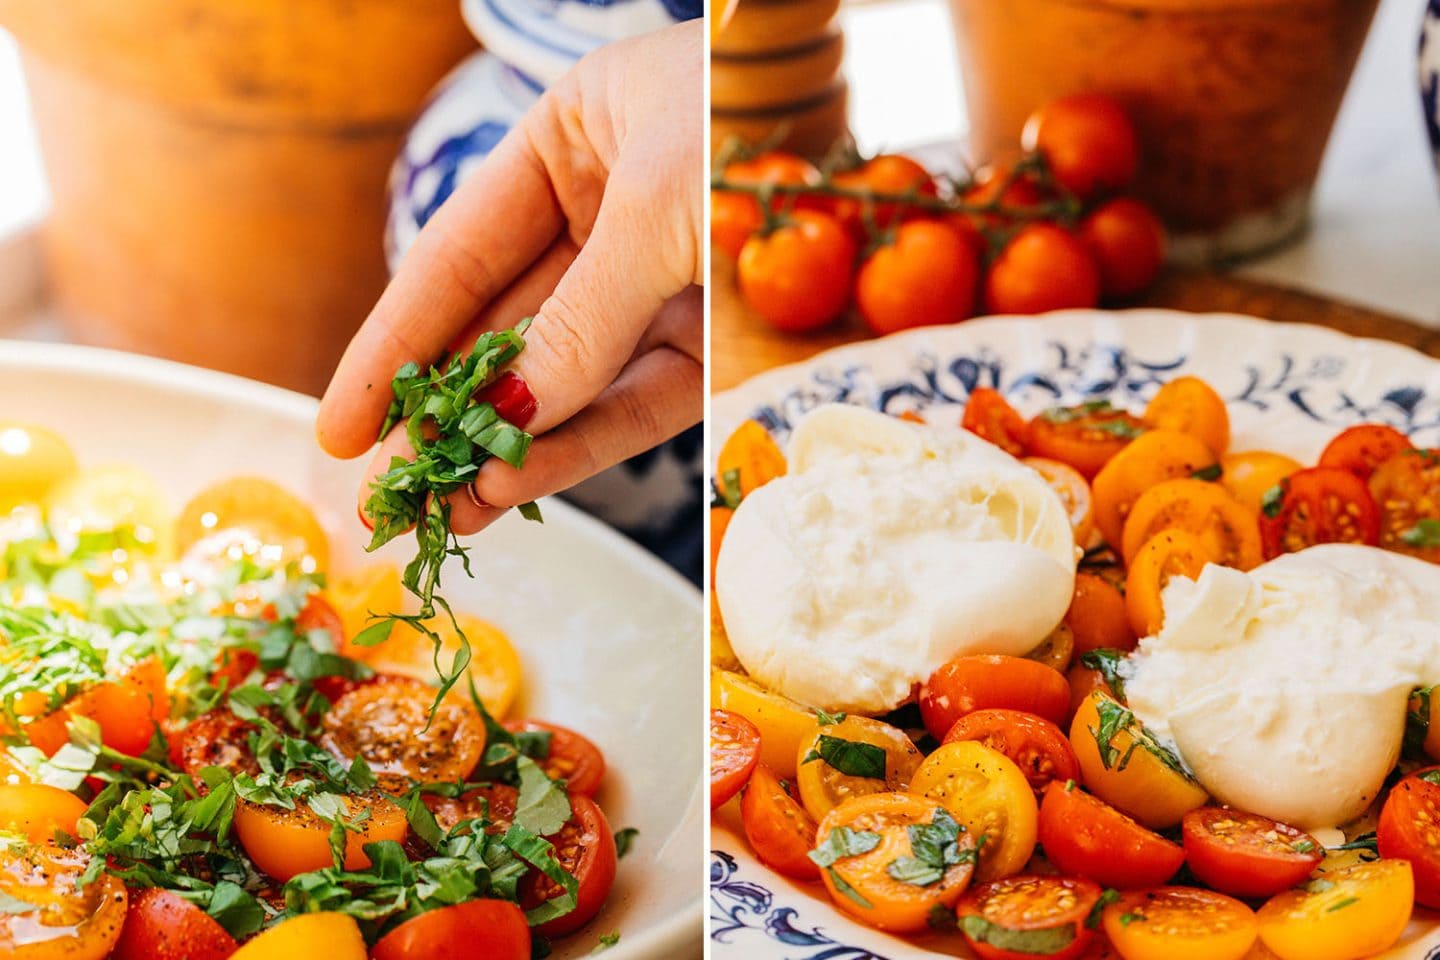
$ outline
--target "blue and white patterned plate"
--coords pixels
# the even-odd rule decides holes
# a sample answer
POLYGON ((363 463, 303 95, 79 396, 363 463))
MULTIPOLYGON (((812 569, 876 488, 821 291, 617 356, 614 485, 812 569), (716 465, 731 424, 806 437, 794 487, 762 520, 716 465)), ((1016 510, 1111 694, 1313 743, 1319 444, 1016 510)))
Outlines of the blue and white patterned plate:
MULTIPOLYGON (((969 391, 978 386, 997 388, 1027 416, 1050 406, 1106 397, 1120 406, 1139 410, 1161 383, 1182 375, 1199 375, 1229 401, 1234 450, 1269 448, 1311 463, 1338 429, 1361 422, 1387 422, 1407 432, 1421 445, 1440 446, 1440 362, 1390 342, 1354 338, 1323 328, 1229 315, 1134 310, 1118 312, 1066 311, 1038 317, 991 317, 948 327, 924 328, 827 352, 807 362, 770 371, 712 399, 713 436, 724 439, 743 419, 756 418, 783 441, 797 418, 823 402, 849 402, 889 412, 920 411, 934 424, 958 416, 969 391)), ((970 956, 955 938, 900 939, 852 922, 833 908, 819 885, 797 884, 770 871, 751 855, 731 804, 713 822, 710 874, 710 938, 714 960, 899 960, 931 953, 970 956)), ((1419 916, 1385 960, 1440 960, 1440 915, 1419 916)), ((1250 960, 1272 956, 1258 947, 1250 960)))

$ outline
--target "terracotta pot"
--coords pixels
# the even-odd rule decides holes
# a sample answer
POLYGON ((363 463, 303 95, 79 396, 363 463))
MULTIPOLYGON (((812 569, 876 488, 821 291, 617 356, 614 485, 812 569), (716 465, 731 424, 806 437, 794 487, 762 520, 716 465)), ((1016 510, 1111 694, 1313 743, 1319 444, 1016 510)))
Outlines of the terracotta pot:
POLYGON ((407 127, 433 84, 474 47, 454 0, 51 0, 0 0, 0 22, 20 40, 54 205, 43 237, 56 299, 76 338, 227 370, 311 392, 322 389, 345 343, 387 280, 382 245, 386 175, 407 127))
POLYGON ((1125 105, 1135 121, 1146 153, 1137 192, 1157 208, 1174 235, 1174 249, 1185 261, 1212 262, 1255 254, 1300 235, 1307 223, 1310 196, 1332 126, 1378 0, 951 0, 971 121, 972 148, 980 161, 1013 152, 1028 112, 1054 97, 1083 90, 1110 93, 1125 105))

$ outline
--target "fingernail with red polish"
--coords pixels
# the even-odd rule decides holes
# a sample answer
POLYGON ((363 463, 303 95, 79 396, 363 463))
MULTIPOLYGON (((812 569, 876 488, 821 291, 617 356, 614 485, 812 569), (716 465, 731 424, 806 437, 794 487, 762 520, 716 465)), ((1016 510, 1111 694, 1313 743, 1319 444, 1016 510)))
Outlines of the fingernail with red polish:
POLYGON ((374 529, 373 525, 369 518, 366 515, 362 506, 357 505, 357 515, 363 526, 364 526, 373 533, 374 529))
POLYGON ((507 372, 502 374, 493 382, 477 392, 475 399, 480 402, 489 402, 499 415, 512 424, 523 429, 530 421, 536 412, 538 405, 536 399, 525 381, 514 373, 507 372))

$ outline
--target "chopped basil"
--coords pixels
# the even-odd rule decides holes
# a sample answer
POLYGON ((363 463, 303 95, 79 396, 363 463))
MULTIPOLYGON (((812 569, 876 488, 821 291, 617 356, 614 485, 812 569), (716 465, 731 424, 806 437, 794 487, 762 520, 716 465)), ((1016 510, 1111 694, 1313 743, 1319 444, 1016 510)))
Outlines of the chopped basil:
POLYGON ((1106 888, 1087 916, 1085 923, 1086 929, 1097 929, 1101 922, 1104 908, 1112 903, 1118 902, 1120 895, 1116 889, 1106 888))
POLYGON ((1306 854, 1313 852, 1316 848, 1316 844, 1312 841, 1308 840, 1300 840, 1291 844, 1291 848, 1297 853, 1306 854))
POLYGON ((1418 519, 1415 524, 1398 535, 1400 540, 1407 545, 1418 548, 1429 548, 1440 547, 1440 519, 1426 517, 1418 519))
POLYGON ((635 839, 639 832, 637 828, 627 827, 614 832, 614 839, 618 858, 623 858, 632 850, 635 839))
POLYGON ((1220 480, 1223 474, 1223 469, 1220 463, 1216 463, 1209 466, 1193 471, 1191 477, 1194 479, 1211 482, 1220 480))
POLYGON ((912 855, 899 857, 886 866, 888 875, 897 881, 920 887, 930 886, 940 881, 950 867, 977 860, 975 848, 961 850, 957 839, 964 829, 944 808, 937 808, 930 823, 912 825, 906 829, 912 850, 912 855))
POLYGON ((1288 480, 1281 479, 1282 481, 1266 490, 1261 497, 1261 508, 1264 515, 1268 518, 1275 519, 1279 514, 1283 506, 1283 502, 1288 489, 1288 480))
POLYGON ((1119 748, 1113 746, 1113 740, 1134 721, 1134 713, 1112 700, 1104 699, 1097 703, 1098 727, 1088 728, 1097 745, 1102 765, 1106 770, 1116 767, 1123 770, 1136 745, 1133 741, 1123 757, 1119 748))
POLYGON ((801 762, 808 763, 821 760, 844 775, 872 779, 884 779, 886 772, 886 753, 884 749, 875 745, 821 734, 815 746, 801 762))
MULTIPOLYGON (((1361 860, 1371 861, 1378 858, 1378 841, 1376 833, 1372 831, 1358 836, 1353 840, 1330 849, 1337 851, 1358 851, 1361 860)), ((1432 771, 1429 773, 1420 775, 1422 779, 1427 779, 1432 776, 1440 775, 1440 771, 1432 771)))
POLYGON ((1326 912, 1334 912, 1345 908, 1359 902, 1358 897, 1347 897, 1326 908, 1326 912))
POLYGON ((742 498, 738 469, 731 469, 724 472, 718 480, 712 482, 713 494, 711 507, 726 507, 732 510, 738 508, 742 498))
POLYGON ((1135 912, 1127 912, 1120 915, 1119 920, 1122 927, 1127 927, 1132 923, 1145 919, 1143 914, 1135 912))
POLYGON ((1327 892, 1335 887, 1335 882, 1324 878, 1317 878, 1304 885, 1303 889, 1310 893, 1322 893, 1327 892))
POLYGON ((1067 423, 1074 422, 1092 414, 1111 412, 1115 409, 1109 400, 1104 398, 1085 402, 1075 406, 1067 407, 1053 407, 1042 412, 1040 416, 1045 420, 1052 423, 1067 423))
POLYGON ((827 873, 836 889, 838 891, 864 909, 873 909, 873 904, 856 890, 831 866, 826 868, 827 873))
POLYGON ((966 936, 975 941, 1003 950, 1038 956, 1050 956, 1066 950, 1075 941, 1076 933, 1074 924, 1066 924, 1048 929, 1018 930, 996 924, 979 915, 967 915, 961 919, 960 926, 966 936))
POLYGON ((820 726, 835 725, 842 724, 848 715, 843 712, 831 714, 821 709, 816 709, 817 721, 820 726))
POLYGON ((1087 428, 1113 436, 1120 439, 1130 440, 1140 436, 1144 432, 1143 428, 1137 426, 1125 420, 1115 419, 1087 425, 1087 428))
POLYGON ((594 952, 597 953, 615 946, 619 943, 621 938, 619 932, 613 932, 600 935, 599 940, 599 944, 594 952))
POLYGON ((1124 699, 1125 671, 1128 664, 1128 657, 1126 653, 1117 649, 1102 648, 1088 651, 1079 657, 1079 662, 1082 666, 1099 671, 1118 698, 1124 699))
POLYGON ((1417 761, 1425 761, 1426 755, 1424 745, 1429 733, 1432 691, 1433 687, 1423 687, 1412 691, 1402 744, 1402 756, 1407 759, 1417 761))
POLYGON ((558 832, 571 817, 572 811, 568 797, 561 783, 553 780, 530 758, 522 755, 516 759, 519 782, 517 806, 514 818, 515 823, 540 836, 547 836, 558 832))
POLYGON ((830 867, 838 860, 848 857, 861 855, 872 851, 879 845, 881 838, 878 833, 863 831, 855 831, 848 827, 841 826, 832 830, 821 844, 806 855, 820 867, 830 867))

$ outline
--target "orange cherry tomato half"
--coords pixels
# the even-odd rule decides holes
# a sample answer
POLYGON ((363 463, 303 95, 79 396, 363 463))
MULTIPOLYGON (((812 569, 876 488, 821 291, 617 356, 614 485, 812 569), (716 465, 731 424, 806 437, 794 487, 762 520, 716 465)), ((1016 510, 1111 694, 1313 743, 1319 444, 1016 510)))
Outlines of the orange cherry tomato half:
POLYGON ((1431 767, 1405 776, 1390 791, 1382 808, 1377 829, 1378 848, 1381 857, 1409 861, 1413 870, 1416 901, 1428 907, 1440 907, 1440 825, 1434 812, 1440 807, 1440 767, 1431 767))
POLYGON ((1254 912, 1243 902, 1222 894, 1192 887, 1173 886, 1122 894, 1119 900, 1107 906, 1102 915, 1102 923, 1106 934, 1125 960, 1241 960, 1248 955, 1258 936, 1259 923, 1254 912))
MULTIPOLYGON (((602 908, 614 883, 617 866, 617 851, 609 823, 598 805, 588 797, 572 796, 572 816, 558 833, 547 838, 554 846, 556 859, 578 882, 577 905, 571 912, 539 925, 535 931, 546 937, 558 937, 572 933, 588 923, 602 908)), ((520 901, 522 906, 528 911, 562 894, 563 890, 551 880, 532 869, 520 883, 520 901)))
POLYGON ((1032 222, 1019 230, 991 264, 984 286, 984 301, 988 312, 999 314, 1031 314, 1070 308, 1090 308, 1097 305, 1100 295, 1099 270, 1090 251, 1077 235, 1053 223, 1032 222))
POLYGON ((0 830, 23 834, 29 842, 39 844, 57 844, 57 831, 75 838, 77 822, 84 814, 88 804, 77 796, 61 788, 40 784, 0 784, 0 830))
POLYGON ((1187 812, 1182 821, 1183 845, 1190 868, 1201 881, 1219 891, 1243 898, 1268 897, 1302 883, 1324 858, 1324 850, 1312 836, 1298 829, 1263 816, 1214 806, 1206 806, 1187 812))
POLYGON ((981 709, 998 708, 1027 712, 1057 723, 1064 721, 1068 711, 1070 694, 1063 674, 1038 662, 1004 655, 966 655, 952 659, 934 672, 920 689, 919 704, 925 727, 937 738, 944 737, 959 719, 967 714, 981 709))
POLYGON ((712 708, 710 716, 710 754, 711 810, 717 810, 735 796, 749 779, 759 762, 761 741, 759 731, 754 724, 740 714, 712 708))
POLYGON ((1236 500, 1257 516, 1261 514, 1267 493, 1286 477, 1303 469, 1303 465, 1289 457, 1269 451, 1247 451, 1228 454, 1221 459, 1222 472, 1219 482, 1236 500))
POLYGON ((912 220, 897 227, 892 241, 880 247, 862 263, 856 276, 855 301, 862 319, 875 334, 884 335, 912 327, 960 322, 973 314, 980 267, 978 250, 950 226, 936 220, 912 220))
POLYGON ((1104 886, 1122 889, 1157 886, 1166 882, 1178 871, 1186 857, 1183 848, 1146 829, 1134 820, 1073 784, 1053 782, 1046 789, 1040 806, 1038 831, 1039 841, 1051 863, 1065 873, 1089 877, 1104 886))
POLYGON ((1094 478, 1109 461, 1143 432, 1143 425, 1137 417, 1110 406, 1106 401, 1094 401, 1080 406, 1048 410, 1029 421, 1025 439, 1025 446, 1030 455, 1056 460, 1071 466, 1087 479, 1094 478))
POLYGON ((1070 627, 1074 641, 1074 650, 1076 657, 1097 649, 1133 650, 1137 642, 1135 632, 1131 627, 1124 594, 1110 581, 1098 575, 1082 571, 1076 574, 1074 595, 1064 622, 1070 627))
POLYGON ((1023 417, 1013 408, 999 391, 985 387, 976 387, 971 391, 962 414, 961 427, 975 434, 1017 457, 1024 455, 1026 423, 1023 417))
POLYGON ((463 781, 478 764, 486 743, 485 727, 479 714, 469 702, 447 697, 431 715, 436 690, 410 677, 381 676, 342 695, 323 717, 320 743, 333 753, 349 759, 362 755, 376 774, 425 782, 463 781))
POLYGON ((846 913, 871 926, 897 933, 924 931, 934 910, 952 907, 967 887, 975 868, 975 840, 966 832, 959 832, 956 843, 961 855, 956 863, 945 868, 937 880, 922 886, 896 879, 888 868, 902 857, 914 857, 910 828, 933 823, 944 811, 938 804, 907 793, 877 793, 849 799, 830 812, 821 822, 817 836, 820 851, 832 842, 831 835, 843 828, 855 834, 875 836, 864 851, 838 857, 822 873, 822 879, 834 902, 846 913))
POLYGON ((133 892, 120 936, 110 960, 227 960, 238 948, 235 939, 213 918, 202 909, 171 891, 158 888, 144 888, 133 892))
POLYGON ((1276 490, 1267 496, 1259 521, 1266 559, 1317 544, 1337 542, 1378 545, 1380 541, 1381 519, 1380 510, 1365 483, 1349 471, 1328 467, 1316 467, 1300 471, 1283 479, 1276 490))
POLYGON ((1148 404, 1143 419, 1152 428, 1170 430, 1188 434, 1202 441, 1218 458, 1228 450, 1230 435, 1228 411, 1222 398, 1208 383, 1194 376, 1183 376, 1168 382, 1162 386, 1148 404))
POLYGON ((537 763, 551 779, 565 780, 568 793, 593 796, 599 789, 606 771, 606 764, 601 750, 586 737, 571 729, 537 720, 509 721, 504 726, 511 732, 541 732, 550 734, 548 755, 537 763))
POLYGON ((1401 451, 1381 463, 1370 477, 1369 488, 1380 515, 1379 544, 1384 547, 1432 562, 1440 562, 1440 449, 1401 451))
POLYGON ((838 318, 849 304, 857 248, 853 239, 835 219, 819 212, 799 210, 787 215, 785 223, 768 234, 759 233, 747 239, 740 252, 737 268, 738 288, 745 303, 766 321, 783 332, 798 333, 819 329, 838 318))
MULTIPOLYGON (((300 801, 293 810, 243 801, 237 802, 234 818, 235 833, 251 860, 268 876, 282 883, 299 874, 332 866, 333 860, 329 842, 332 826, 300 801)), ((369 815, 359 832, 347 831, 344 866, 351 871, 369 867, 370 861, 363 849, 364 845, 381 840, 403 842, 409 829, 404 811, 384 794, 373 791, 363 795, 345 797, 345 802, 352 818, 361 810, 369 810, 369 815)))
POLYGON ((1090 542, 1094 532, 1093 517, 1093 500, 1089 484, 1077 470, 1065 463, 1040 457, 1026 457, 1021 461, 1037 472, 1060 498, 1069 518, 1076 543, 1084 547, 1090 542))
POLYGON ((1107 297, 1124 298, 1140 293, 1154 281, 1164 263, 1166 239, 1163 223, 1147 205, 1130 198, 1118 198, 1099 205, 1080 222, 1078 233, 1097 263, 1100 273, 1102 294, 1107 297))
POLYGON ((1102 895, 1102 888, 1090 879, 1078 877, 1016 875, 975 886, 963 897, 957 908, 960 928, 971 948, 984 960, 1030 960, 1038 955, 1054 960, 1077 960, 1084 955, 1095 933, 1086 923, 1102 895))
POLYGON ((1207 544, 1194 535, 1182 530, 1167 529, 1156 534, 1137 551, 1127 573, 1125 599, 1127 611, 1134 634, 1141 637, 1153 636, 1159 632, 1164 622, 1162 592, 1172 577, 1198 578, 1206 564, 1217 561, 1207 544))
POLYGON ((1136 501, 1150 488, 1168 480, 1193 477, 1215 466, 1217 457, 1204 442, 1189 434, 1171 430, 1155 429, 1146 431, 1116 453, 1095 476, 1092 487, 1095 503, 1095 523, 1106 543, 1117 550, 1122 547, 1125 522, 1136 501))
POLYGON ((1406 860, 1382 859, 1324 873, 1323 881, 1279 893, 1259 909, 1260 939, 1281 960, 1354 960, 1384 952, 1396 942, 1411 919, 1414 903, 1414 884, 1411 864, 1406 860))
POLYGON ((1256 516, 1234 500, 1220 485, 1193 478, 1180 478, 1162 482, 1145 491, 1133 504, 1124 524, 1121 547, 1126 562, 1130 563, 1144 544, 1163 531, 1182 530, 1201 540, 1219 564, 1247 571, 1262 562, 1262 544, 1256 516))
POLYGON ((786 456, 762 424, 753 420, 746 420, 728 437, 722 446, 717 459, 716 478, 723 484, 727 475, 735 475, 741 499, 787 472, 786 456))
POLYGON ((18 905, 0 913, 0 955, 17 960, 104 960, 118 941, 127 911, 127 891, 119 879, 105 872, 83 887, 80 882, 90 863, 89 856, 80 851, 48 845, 0 847, 0 893, 34 909, 21 910, 18 905))
POLYGON ((1006 756, 1018 766, 1033 789, 1039 794, 1052 780, 1062 782, 1076 778, 1079 774, 1078 762, 1066 736, 1055 723, 1033 714, 1007 709, 985 709, 966 714, 954 723, 941 742, 976 741, 1006 756))
POLYGON ((1165 829, 1180 823, 1185 813, 1206 803, 1207 792, 1180 768, 1177 759, 1145 729, 1136 717, 1111 697, 1097 692, 1081 704, 1070 724, 1069 738, 1076 755, 1084 784, 1091 792, 1151 829, 1165 829))
POLYGON ((513 902, 493 899, 478 899, 426 912, 399 925, 376 942, 370 953, 371 960, 468 960, 479 956, 489 960, 529 960, 531 953, 531 935, 523 911, 513 902))
POLYGON ((1381 424, 1362 424, 1348 428, 1335 436, 1325 448, 1318 461, 1318 466, 1338 468, 1353 473, 1362 480, 1368 480, 1380 464, 1403 451, 1414 449, 1414 445, 1405 434, 1390 426, 1381 424))
POLYGON ((1061 97, 1042 106, 1027 119, 1022 136, 1022 143, 1026 149, 1037 149, 1045 155, 1052 174, 1060 185, 1082 199, 1123 188, 1135 178, 1139 162, 1139 147, 1135 130, 1124 109, 1111 98, 1100 94, 1083 93, 1061 97))
POLYGON ((820 879, 819 868, 809 857, 809 852, 816 846, 817 822, 785 789, 780 780, 763 765, 756 767, 742 795, 742 823, 749 843, 760 860, 781 874, 800 881, 812 882, 820 879))

